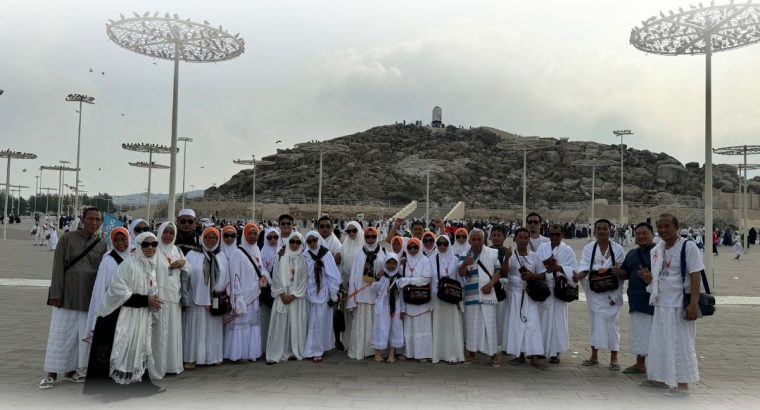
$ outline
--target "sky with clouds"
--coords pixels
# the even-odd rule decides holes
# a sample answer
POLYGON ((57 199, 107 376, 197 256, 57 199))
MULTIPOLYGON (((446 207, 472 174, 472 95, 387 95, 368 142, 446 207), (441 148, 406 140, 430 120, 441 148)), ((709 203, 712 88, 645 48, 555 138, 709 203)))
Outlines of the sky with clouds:
MULTIPOLYGON (((180 64, 179 135, 195 139, 188 147, 187 185, 200 189, 223 182, 240 169, 232 159, 265 156, 307 140, 337 137, 402 120, 430 122, 432 106, 442 106, 445 124, 494 127, 514 133, 616 143, 612 130, 627 128, 636 133, 625 141, 633 148, 667 152, 683 162, 704 162, 704 56, 666 57, 646 54, 629 45, 630 28, 662 10, 688 8, 688 1, 656 0, 550 0, 388 1, 349 0, 180 1, 4 0, 0 21, 0 50, 4 50, 0 71, 0 134, 0 148, 37 153, 38 160, 12 161, 11 183, 34 187, 40 166, 76 158, 77 116, 75 104, 63 101, 70 92, 94 96, 97 104, 83 108, 81 178, 87 192, 138 193, 147 187, 147 171, 128 166, 129 161, 147 161, 146 155, 121 150, 121 142, 149 142, 170 145, 171 128, 172 63, 132 53, 109 41, 104 24, 124 13, 154 11, 175 13, 198 22, 207 20, 245 38, 246 50, 242 57, 216 64, 180 64)), ((760 143, 760 84, 757 74, 760 63, 760 44, 713 56, 713 147, 760 143)), ((168 192, 168 171, 154 170, 152 192, 168 192)), ((43 186, 56 187, 58 177, 48 172, 42 176, 43 186)), ((714 156, 715 163, 736 163, 739 157, 714 156)), ((169 164, 168 156, 158 156, 154 161, 169 164)), ((181 168, 177 190, 181 191, 181 168)))

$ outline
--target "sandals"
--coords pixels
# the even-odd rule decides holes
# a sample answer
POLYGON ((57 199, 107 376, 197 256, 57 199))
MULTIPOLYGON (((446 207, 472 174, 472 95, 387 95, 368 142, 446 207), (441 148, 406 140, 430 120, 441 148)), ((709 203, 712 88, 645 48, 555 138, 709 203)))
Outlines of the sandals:
POLYGON ((620 365, 616 363, 614 364, 611 363, 608 368, 611 371, 620 371, 620 365))
POLYGON ((324 359, 320 356, 316 356, 312 358, 313 363, 318 364, 316 363, 321 363, 323 360, 324 359))
POLYGON ((197 364, 188 362, 189 363, 184 363, 183 366, 184 369, 190 371, 194 370, 196 367, 196 365, 197 364))
POLYGON ((593 366, 597 366, 599 363, 599 361, 597 360, 587 359, 582 362, 581 365, 587 367, 593 366))
POLYGON ((549 359, 549 363, 554 364, 559 364, 560 362, 560 358, 558 356, 554 356, 549 359))
POLYGON ((647 372, 644 370, 642 370, 634 366, 630 366, 621 371, 623 372, 621 373, 630 374, 642 374, 647 372))
POLYGON ((49 389, 54 387, 55 386, 55 382, 56 380, 51 377, 47 377, 43 379, 42 379, 40 383, 39 384, 39 388, 42 389, 49 389))
POLYGON ((689 395, 689 391, 687 390, 678 390, 678 388, 670 388, 665 394, 665 396, 672 397, 688 397, 689 395))
POLYGON ((500 367, 501 365, 501 363, 497 356, 490 359, 490 366, 496 368, 500 367))

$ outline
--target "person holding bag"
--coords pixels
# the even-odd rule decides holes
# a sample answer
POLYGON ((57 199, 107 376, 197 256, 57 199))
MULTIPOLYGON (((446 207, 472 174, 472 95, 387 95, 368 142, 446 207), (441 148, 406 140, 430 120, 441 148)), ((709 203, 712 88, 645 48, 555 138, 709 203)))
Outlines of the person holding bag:
POLYGON ((589 279, 582 282, 587 300, 587 305, 589 320, 590 343, 592 352, 590 357, 582 362, 582 366, 595 366, 599 364, 598 357, 598 349, 606 349, 611 351, 609 370, 614 371, 620 371, 617 356, 620 345, 619 312, 623 303, 622 288, 616 285, 614 289, 602 291, 589 283, 601 277, 607 278, 612 277, 617 284, 617 275, 622 274, 619 265, 624 259, 624 248, 617 243, 610 241, 611 229, 611 223, 605 219, 600 219, 595 222, 594 229, 596 240, 589 243, 583 249, 581 261, 578 268, 580 272, 574 275, 574 280, 578 282, 589 277, 589 279))
POLYGON ((430 287, 432 276, 432 271, 429 260, 421 252, 421 241, 416 238, 411 238, 406 247, 407 255, 406 260, 402 262, 402 278, 398 279, 398 287, 403 290, 405 302, 402 306, 402 316, 404 320, 405 353, 407 357, 417 359, 421 362, 428 362, 432 357, 432 305, 430 301, 430 287), (420 299, 413 301, 408 298, 410 293, 417 293, 422 294, 427 288, 427 301, 420 299))
POLYGON ((433 347, 432 358, 433 364, 442 360, 454 365, 464 361, 464 348, 462 314, 463 309, 462 298, 462 287, 457 272, 457 263, 458 259, 450 248, 450 241, 446 234, 436 237, 436 243, 437 252, 429 257, 434 272, 432 276, 433 306, 433 332, 432 341, 433 347), (455 294, 458 286, 459 300, 454 303, 454 299, 442 300, 441 292, 447 291, 442 286, 451 286, 455 294))

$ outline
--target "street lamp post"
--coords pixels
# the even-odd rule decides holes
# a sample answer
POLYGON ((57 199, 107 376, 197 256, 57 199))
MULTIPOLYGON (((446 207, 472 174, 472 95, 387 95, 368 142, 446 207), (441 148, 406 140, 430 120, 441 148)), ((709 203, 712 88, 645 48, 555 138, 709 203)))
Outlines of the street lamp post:
POLYGON ((187 142, 193 142, 193 139, 188 137, 179 137, 177 140, 184 143, 183 148, 183 165, 182 188, 182 196, 181 209, 185 209, 185 184, 186 166, 187 142))
POLYGON ((39 180, 40 176, 35 176, 35 192, 34 203, 33 214, 37 215, 36 214, 37 210, 37 197, 39 196, 38 192, 39 192, 40 181, 39 180))
MULTIPOLYGON (((145 143, 122 143, 122 149, 136 152, 149 153, 148 163, 140 162, 130 163, 130 165, 138 167, 148 168, 148 192, 150 193, 151 189, 151 177, 153 168, 160 169, 170 168, 165 166, 157 164, 152 161, 152 155, 155 153, 159 154, 174 153, 178 150, 177 148, 171 149, 168 147, 162 145, 145 143)), ((149 222, 150 220, 150 194, 148 193, 146 214, 149 222)), ((172 196, 170 196, 168 202, 172 204, 172 196)), ((172 214, 167 214, 168 218, 172 218, 172 214)))
POLYGON ((76 164, 75 181, 77 181, 75 185, 75 193, 74 191, 75 199, 74 206, 75 218, 79 217, 79 191, 78 187, 80 164, 80 147, 81 135, 82 111, 83 103, 94 105, 94 97, 80 94, 70 94, 66 97, 66 101, 71 102, 78 102, 79 106, 78 115, 79 115, 78 128, 77 147, 76 164))
POLYGON ((747 245, 748 225, 747 220, 748 220, 746 200, 747 200, 747 169, 756 169, 750 166, 755 164, 747 164, 747 155, 755 155, 760 154, 760 145, 741 145, 739 146, 730 146, 713 149, 714 153, 722 155, 734 155, 743 156, 743 164, 739 164, 738 168, 739 174, 739 188, 741 205, 740 210, 742 221, 743 242, 742 243, 744 249, 747 245), (744 171, 744 183, 742 183, 742 168, 744 171))
POLYGON ((507 140, 498 144, 497 147, 507 150, 523 150, 523 155, 522 196, 522 227, 526 226, 527 212, 527 152, 530 150, 538 150, 557 143, 555 140, 549 139, 544 139, 536 137, 524 137, 518 136, 515 138, 507 140))
POLYGON ((148 183, 146 201, 146 219, 150 225, 151 214, 150 209, 151 200, 150 202, 152 169, 168 169, 169 167, 165 165, 154 163, 156 162, 129 162, 129 165, 136 167, 148 169, 148 183))
MULTIPOLYGON (((735 49, 760 41, 760 5, 748 3, 744 4, 732 4, 707 6, 694 7, 690 10, 672 13, 668 17, 662 12, 660 18, 654 16, 644 21, 641 28, 635 27, 631 30, 630 43, 636 48, 644 52, 671 56, 705 54, 705 132, 704 211, 705 237, 711 236, 713 228, 712 158, 711 61, 713 53, 735 49)), ((707 273, 711 275, 714 283, 713 256, 712 252, 705 252, 705 266, 707 273)))
POLYGON ((46 190, 45 207, 45 214, 47 217, 49 210, 49 203, 50 191, 54 191, 56 189, 54 188, 46 188, 40 187, 40 191, 45 190, 46 190))
POLYGON ((252 177, 252 221, 255 222, 256 218, 255 214, 256 208, 256 169, 260 166, 264 166, 274 164, 274 161, 259 160, 255 160, 254 154, 250 160, 243 160, 239 159, 233 160, 233 163, 241 165, 251 165, 253 170, 252 177))
POLYGON ((10 169, 11 159, 36 159, 37 155, 30 153, 18 152, 7 149, 0 152, 0 158, 7 158, 6 176, 5 191, 3 229, 3 241, 7 240, 8 209, 8 201, 10 193, 10 169))
POLYGON ((58 196, 58 202, 56 210, 58 219, 61 217, 63 192, 62 193, 63 173, 66 171, 75 171, 75 169, 64 165, 69 163, 66 161, 59 161, 62 165, 46 166, 41 166, 39 170, 47 170, 58 171, 59 175, 58 182, 58 190, 57 188, 58 196))
POLYGON ((582 159, 574 162, 573 164, 577 166, 588 167, 588 166, 592 167, 591 192, 591 206, 590 210, 591 214, 591 225, 595 224, 595 172, 596 166, 611 166, 615 164, 615 162, 610 160, 584 159, 582 159))
POLYGON ((624 130, 613 130, 613 134, 620 137, 620 151, 621 155, 620 164, 620 209, 619 226, 623 226, 624 222, 624 153, 623 136, 633 135, 632 131, 628 129, 624 130))
POLYGON ((323 157, 324 153, 345 153, 349 152, 349 148, 347 146, 336 143, 313 141, 305 143, 296 144, 295 149, 299 149, 310 152, 319 152, 319 172, 318 197, 317 218, 322 217, 322 188, 323 166, 323 157))
POLYGON ((15 189, 18 193, 18 205, 16 209, 17 209, 17 215, 21 215, 21 205, 22 193, 22 189, 29 188, 29 186, 21 185, 11 185, 10 187, 15 189))
POLYGON ((123 18, 117 21, 110 20, 106 27, 109 38, 118 45, 128 50, 154 58, 173 61, 172 125, 169 186, 168 217, 175 215, 176 197, 176 163, 178 100, 178 78, 180 61, 200 63, 225 61, 237 57, 243 53, 245 43, 238 33, 234 36, 223 30, 221 24, 217 30, 206 22, 202 24, 186 20, 180 20, 176 13, 171 18, 168 12, 162 18, 156 13, 151 17, 148 11, 143 16, 133 12, 135 17, 123 18))

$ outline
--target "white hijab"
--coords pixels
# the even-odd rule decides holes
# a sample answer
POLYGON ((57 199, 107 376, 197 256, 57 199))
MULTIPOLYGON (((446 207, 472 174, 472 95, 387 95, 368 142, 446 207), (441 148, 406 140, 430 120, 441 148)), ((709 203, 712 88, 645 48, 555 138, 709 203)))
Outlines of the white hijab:
POLYGON ((142 219, 135 219, 137 220, 133 220, 129 227, 130 240, 130 244, 129 245, 130 251, 133 250, 136 246, 136 237, 139 235, 135 233, 135 229, 139 224, 143 223, 148 224, 148 222, 142 219))
POLYGON ((364 244, 364 231, 360 224, 356 221, 352 221, 347 224, 346 230, 352 227, 357 229, 356 239, 351 240, 347 233, 342 244, 341 257, 341 266, 346 268, 342 269, 350 273, 351 268, 355 257, 364 244))
POLYGON ((280 236, 279 232, 275 229, 271 227, 267 227, 264 232, 264 236, 265 236, 263 248, 261 250, 262 264, 266 270, 271 274, 274 268, 274 264, 277 258, 279 249, 276 241, 274 245, 270 245, 266 238, 270 233, 274 233, 280 236))

